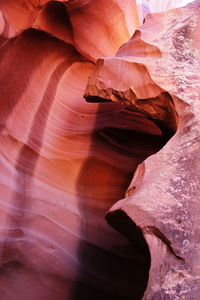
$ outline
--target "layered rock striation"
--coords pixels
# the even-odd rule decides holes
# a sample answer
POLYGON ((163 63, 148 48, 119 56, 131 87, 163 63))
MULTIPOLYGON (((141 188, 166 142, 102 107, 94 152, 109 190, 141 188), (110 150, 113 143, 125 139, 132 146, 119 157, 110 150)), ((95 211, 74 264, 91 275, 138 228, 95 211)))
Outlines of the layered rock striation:
POLYGON ((107 299, 120 300, 195 299, 199 298, 199 168, 198 164, 199 150, 199 41, 198 32, 200 16, 200 2, 196 1, 185 7, 168 10, 179 5, 163 0, 163 6, 154 1, 139 3, 135 1, 106 0, 68 1, 10 1, 0 1, 0 90, 1 94, 0 127, 0 214, 0 300, 36 299, 63 300, 107 299))

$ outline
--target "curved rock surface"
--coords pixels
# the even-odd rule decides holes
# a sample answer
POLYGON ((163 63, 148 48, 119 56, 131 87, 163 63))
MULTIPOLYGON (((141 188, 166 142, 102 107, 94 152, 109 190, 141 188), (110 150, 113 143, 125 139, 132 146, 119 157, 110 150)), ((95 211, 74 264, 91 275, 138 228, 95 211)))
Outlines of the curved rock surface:
POLYGON ((179 6, 181 1, 163 1, 161 6, 152 1, 139 2, 114 0, 34 1, 6 1, 0 0, 0 90, 1 94, 0 127, 0 246, 0 300, 42 300, 46 298, 50 300, 128 299, 199 299, 199 281, 199 168, 198 163, 199 151, 199 39, 200 1, 195 2, 185 7, 145 16, 147 12, 160 12, 179 6))
POLYGON ((157 121, 161 118, 168 127, 172 128, 169 116, 166 115, 166 120, 160 112, 161 108, 175 119, 168 103, 164 106, 165 102, 161 99, 162 107, 159 102, 160 98, 163 93, 157 86, 167 91, 174 101, 176 110, 179 116, 177 132, 161 151, 147 159, 138 169, 128 190, 127 197, 114 205, 107 216, 108 221, 120 231, 119 223, 125 211, 129 224, 129 217, 141 228, 151 251, 151 266, 148 287, 145 294, 144 299, 198 299, 200 294, 199 283, 200 277, 199 260, 199 167, 197 163, 199 155, 199 77, 198 71, 199 65, 199 39, 197 35, 200 12, 200 3, 197 1, 187 7, 172 11, 167 14, 158 14, 154 16, 147 16, 145 23, 134 35, 132 39, 121 47, 114 58, 109 58, 99 62, 99 65, 90 80, 86 93, 86 99, 107 99, 125 104, 138 110, 140 104, 143 111, 157 121), (137 76, 131 76, 130 80, 122 79, 129 67, 129 74, 137 73, 137 76), (138 72, 144 66, 152 78, 147 81, 143 71, 138 72), (107 81, 110 74, 115 72, 117 80, 112 82, 107 81), (155 105, 151 102, 156 95, 155 105), (178 16, 179 20, 177 25, 176 21, 178 16), (158 107, 158 113, 156 109, 156 103, 158 107))

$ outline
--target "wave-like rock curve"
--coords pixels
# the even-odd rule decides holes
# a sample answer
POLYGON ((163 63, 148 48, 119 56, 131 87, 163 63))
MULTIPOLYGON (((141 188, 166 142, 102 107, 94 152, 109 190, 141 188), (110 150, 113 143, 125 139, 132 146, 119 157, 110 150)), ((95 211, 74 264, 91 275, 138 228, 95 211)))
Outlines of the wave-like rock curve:
MULTIPOLYGON (((0 204, 0 299, 5 300, 47 299, 51 300, 120 299, 156 299, 198 299, 199 250, 198 235, 198 211, 199 179, 198 170, 199 74, 199 40, 198 35, 199 13, 199 0, 186 7, 162 13, 145 15, 147 11, 156 11, 151 2, 139 4, 135 1, 78 1, 36 1, 0 1, 0 70, 1 109, 0 114, 0 187, 1 191, 0 204)), ((158 11, 171 8, 169 1, 164 1, 163 7, 158 7, 158 11)))

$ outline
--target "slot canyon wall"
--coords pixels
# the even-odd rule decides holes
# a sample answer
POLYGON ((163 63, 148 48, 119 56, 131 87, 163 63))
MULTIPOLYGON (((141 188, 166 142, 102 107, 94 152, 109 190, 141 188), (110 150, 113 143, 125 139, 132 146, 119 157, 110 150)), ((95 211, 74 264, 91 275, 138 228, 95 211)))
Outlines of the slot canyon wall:
POLYGON ((200 154, 200 54, 200 1, 196 0, 184 7, 184 1, 88 0, 51 1, 29 0, 0 0, 0 300, 166 300, 200 300, 200 168, 199 164, 200 154))

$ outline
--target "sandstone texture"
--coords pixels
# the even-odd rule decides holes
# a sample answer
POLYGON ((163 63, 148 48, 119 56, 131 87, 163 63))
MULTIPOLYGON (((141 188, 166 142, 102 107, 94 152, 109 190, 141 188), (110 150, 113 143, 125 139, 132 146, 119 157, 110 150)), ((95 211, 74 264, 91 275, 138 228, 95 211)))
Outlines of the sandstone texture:
POLYGON ((51 1, 0 0, 0 232, 0 300, 109 300, 200 300, 200 169, 199 165, 200 151, 200 72, 200 40, 199 36, 200 20, 200 0, 195 1, 183 7, 184 1, 83 0, 51 1))

